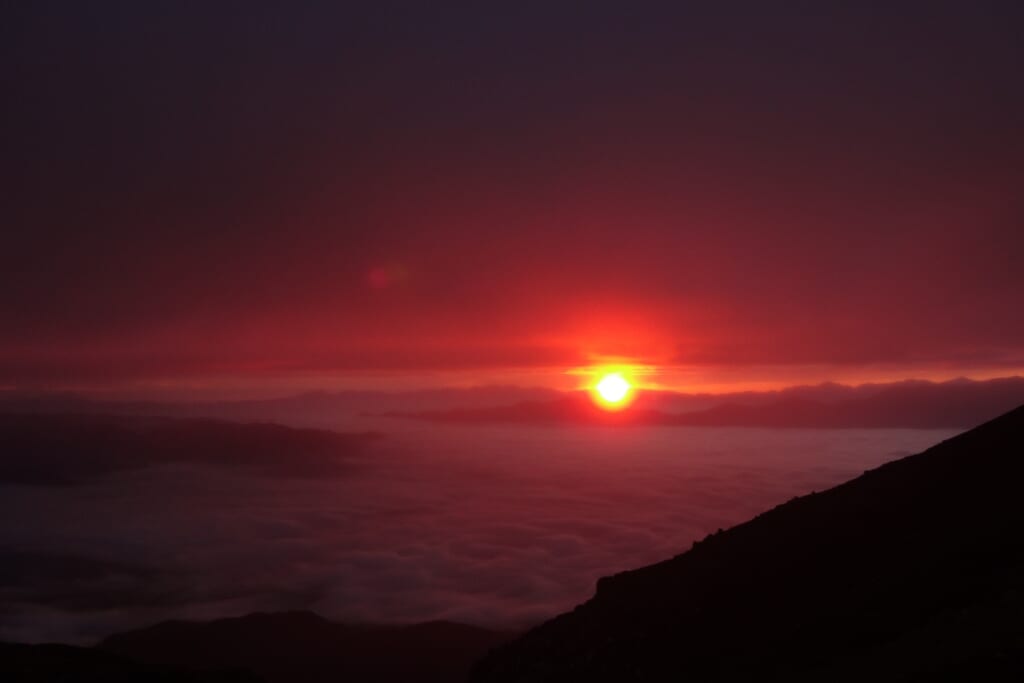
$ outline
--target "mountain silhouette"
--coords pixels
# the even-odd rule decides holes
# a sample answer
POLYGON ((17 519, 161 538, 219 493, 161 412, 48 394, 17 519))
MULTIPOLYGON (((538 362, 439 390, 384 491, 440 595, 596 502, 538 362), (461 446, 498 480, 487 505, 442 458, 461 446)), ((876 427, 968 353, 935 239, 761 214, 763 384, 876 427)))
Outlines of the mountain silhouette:
POLYGON ((406 626, 352 625, 333 622, 309 612, 256 613, 254 615, 205 622, 170 621, 139 630, 112 635, 99 644, 98 649, 153 666, 187 670, 210 670, 243 669, 253 672, 269 683, 312 683, 340 681, 422 683, 460 683, 465 680, 472 664, 492 648, 510 639, 511 634, 451 622, 437 621, 406 626))
POLYGON ((946 382, 908 381, 881 385, 796 387, 776 392, 725 394, 714 397, 690 396, 691 402, 682 401, 687 395, 658 391, 641 391, 627 410, 609 412, 596 406, 588 392, 572 392, 553 399, 522 401, 505 405, 388 412, 385 416, 468 424, 506 423, 547 424, 804 428, 969 428, 1024 402, 1024 378, 1010 377, 986 381, 956 380, 946 382))
POLYGON ((594 598, 492 653, 474 669, 474 683, 608 681, 1008 681, 1024 681, 1024 406, 919 454, 883 465, 831 490, 797 498, 734 528, 711 535, 674 559, 599 580, 594 598))
POLYGON ((0 414, 0 484, 26 484, 42 486, 67 486, 105 475, 171 463, 202 464, 244 469, 273 476, 314 477, 344 473, 353 466, 353 457, 379 436, 373 433, 343 433, 312 429, 298 429, 270 423, 236 423, 212 419, 68 414, 0 414))
POLYGON ((343 417, 398 417, 447 422, 479 423, 688 425, 698 426, 969 428, 1024 403, 1024 377, 1013 376, 980 381, 961 378, 943 382, 916 380, 849 386, 829 382, 769 391, 748 391, 714 394, 645 389, 639 392, 628 411, 610 412, 596 408, 588 392, 502 386, 393 392, 373 391, 313 392, 277 398, 228 401, 110 401, 62 393, 33 395, 0 390, 0 413, 41 415, 50 414, 144 416, 215 419, 242 422, 270 422, 299 427, 337 428, 343 417))
POLYGON ((251 672, 235 670, 211 671, 183 671, 171 668, 142 664, 133 660, 91 648, 54 644, 42 644, 36 645, 0 643, 0 679, 6 683, 265 683, 251 672))

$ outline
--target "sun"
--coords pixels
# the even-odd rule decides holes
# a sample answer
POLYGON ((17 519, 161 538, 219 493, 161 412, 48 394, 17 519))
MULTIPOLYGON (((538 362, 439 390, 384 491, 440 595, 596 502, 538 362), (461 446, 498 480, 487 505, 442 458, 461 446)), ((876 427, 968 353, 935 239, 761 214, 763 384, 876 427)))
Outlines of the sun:
POLYGON ((624 407, 633 389, 631 384, 620 372, 613 372, 603 375, 601 378, 594 386, 594 390, 598 399, 607 407, 624 407))

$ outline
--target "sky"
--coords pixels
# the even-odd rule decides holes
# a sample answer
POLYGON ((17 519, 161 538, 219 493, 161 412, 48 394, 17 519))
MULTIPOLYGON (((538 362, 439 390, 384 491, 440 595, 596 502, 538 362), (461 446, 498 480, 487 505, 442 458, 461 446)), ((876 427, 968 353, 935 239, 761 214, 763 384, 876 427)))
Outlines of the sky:
POLYGON ((321 3, 231 3, 34 2, 5 7, 0 25, 0 72, 5 93, 0 161, 6 194, 0 211, 0 389, 237 388, 340 386, 420 387, 498 383, 568 387, 591 365, 619 361, 651 368, 652 383, 673 388, 776 386, 809 381, 1000 376, 1024 371, 1024 268, 1024 89, 1024 10, 1018 1, 716 2, 321 3))

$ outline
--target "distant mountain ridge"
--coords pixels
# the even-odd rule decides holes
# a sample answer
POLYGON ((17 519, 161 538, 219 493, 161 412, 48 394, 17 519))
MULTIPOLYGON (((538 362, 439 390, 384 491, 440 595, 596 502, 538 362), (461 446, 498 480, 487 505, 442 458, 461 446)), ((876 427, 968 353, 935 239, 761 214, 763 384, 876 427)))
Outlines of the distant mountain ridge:
POLYGON ((0 391, 0 413, 45 414, 106 414, 187 418, 211 418, 235 421, 266 421, 305 427, 311 426, 332 428, 339 417, 370 413, 407 410, 425 406, 437 408, 502 405, 511 401, 542 401, 558 397, 562 393, 552 389, 492 386, 488 387, 426 389, 401 392, 375 391, 314 391, 272 398, 228 400, 112 400, 98 399, 72 393, 51 393, 29 394, 0 391))
POLYGON ((352 457, 380 436, 373 433, 343 433, 323 430, 301 429, 266 423, 237 423, 211 419, 79 414, 0 414, 0 482, 42 485, 67 485, 102 475, 171 463, 201 463, 284 476, 309 477, 341 472, 352 465, 352 457))
POLYGON ((346 681, 365 683, 463 683, 472 664, 496 646, 513 638, 513 634, 451 622, 438 621, 407 625, 346 624, 334 622, 310 612, 257 613, 207 622, 169 621, 146 628, 111 635, 94 648, 51 644, 32 645, 0 643, 0 680, 12 683, 319 683, 346 681))
POLYGON ((399 392, 369 391, 319 391, 268 399, 221 401, 124 401, 96 400, 72 394, 27 395, 0 391, 0 413, 60 413, 209 418, 237 421, 269 421, 296 426, 335 429, 342 418, 385 416, 460 423, 609 424, 638 424, 707 426, 968 428, 1024 402, 1024 378, 1017 376, 980 381, 961 378, 943 382, 917 380, 849 386, 831 382, 766 391, 748 391, 718 394, 642 390, 629 410, 614 414, 596 410, 587 392, 504 386, 436 389, 399 392))
POLYGON ((138 630, 112 635, 98 645, 98 649, 153 666, 190 670, 244 669, 253 672, 269 683, 323 683, 349 680, 370 683, 460 683, 465 680, 472 664, 494 647, 509 640, 512 634, 452 622, 436 621, 405 626, 345 624, 331 621, 310 612, 254 613, 243 617, 203 622, 173 621, 138 630))
POLYGON ((1024 681, 1024 506, 1020 502, 1024 465, 1024 411, 1022 407, 917 455, 891 462, 826 492, 797 498, 732 529, 709 536, 685 553, 661 563, 601 579, 592 600, 540 626, 486 658, 475 670, 474 683, 632 681, 730 682, 757 681, 1024 681))
POLYGON ((90 648, 53 644, 40 644, 36 645, 0 643, 0 679, 6 683, 267 683, 262 679, 248 671, 186 671, 143 664, 128 658, 90 648))
POLYGON ((1014 377, 984 381, 957 380, 941 383, 910 381, 885 385, 796 387, 778 392, 723 395, 710 407, 680 412, 673 409, 681 404, 680 395, 663 392, 639 392, 636 402, 625 410, 610 412, 597 407, 586 392, 579 392, 553 400, 524 402, 501 406, 388 413, 389 416, 451 423, 507 423, 797 428, 909 428, 930 429, 971 427, 1024 402, 1024 378, 1014 377))

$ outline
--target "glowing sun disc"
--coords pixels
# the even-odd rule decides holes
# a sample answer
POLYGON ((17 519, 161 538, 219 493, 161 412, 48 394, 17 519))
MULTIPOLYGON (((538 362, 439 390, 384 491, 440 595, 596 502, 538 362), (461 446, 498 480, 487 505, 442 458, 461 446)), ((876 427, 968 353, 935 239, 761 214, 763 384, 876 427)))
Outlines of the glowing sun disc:
POLYGON ((595 388, 600 397, 605 401, 611 404, 616 404, 622 402, 627 396, 631 388, 630 383, 619 373, 611 373, 606 375, 596 384, 595 388))

